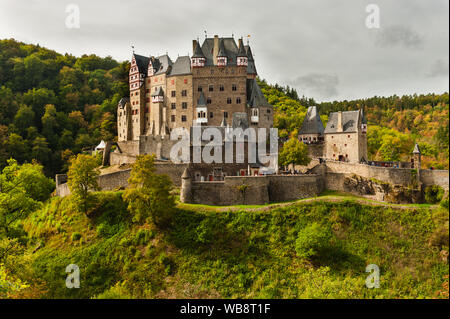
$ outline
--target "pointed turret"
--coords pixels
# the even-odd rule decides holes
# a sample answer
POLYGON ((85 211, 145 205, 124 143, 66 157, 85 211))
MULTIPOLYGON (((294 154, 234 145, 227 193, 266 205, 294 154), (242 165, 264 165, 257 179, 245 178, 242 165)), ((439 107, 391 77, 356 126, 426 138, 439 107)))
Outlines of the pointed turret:
POLYGON ((248 64, 248 60, 247 53, 245 50, 245 49, 242 38, 240 39, 239 40, 239 45, 237 57, 237 65, 240 66, 247 66, 248 64))
POLYGON ((221 39, 219 43, 219 48, 217 56, 217 65, 220 66, 226 66, 227 64, 227 57, 228 59, 226 52, 223 41, 223 39, 221 39))
POLYGON ((413 154, 421 154, 420 149, 418 144, 416 142, 413 152, 413 154))
POLYGON ((201 67, 205 66, 206 60, 206 58, 201 47, 199 42, 195 40, 193 40, 193 55, 191 59, 192 66, 193 68, 197 67, 201 67))

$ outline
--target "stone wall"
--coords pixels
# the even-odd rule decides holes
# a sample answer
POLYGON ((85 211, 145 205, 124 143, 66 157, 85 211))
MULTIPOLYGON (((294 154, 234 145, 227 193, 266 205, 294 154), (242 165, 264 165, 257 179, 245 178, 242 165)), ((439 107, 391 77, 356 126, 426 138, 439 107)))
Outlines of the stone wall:
POLYGON ((111 152, 110 155, 110 165, 114 165, 129 164, 134 163, 136 160, 136 156, 126 153, 111 152))
POLYGON ((309 174, 310 175, 285 175, 263 176, 233 176, 225 177, 224 182, 198 182, 192 181, 190 186, 191 192, 189 196, 191 203, 211 205, 233 205, 244 204, 248 205, 265 204, 271 202, 277 202, 290 201, 319 195, 324 190, 324 183, 321 176, 309 174), (245 192, 243 189, 243 185, 245 185, 245 192))
MULTIPOLYGON (((327 173, 332 173, 355 174, 370 179, 374 179, 391 184, 397 184, 405 186, 410 185, 413 177, 411 168, 396 168, 371 166, 363 164, 339 162, 327 160, 326 165, 327 169, 327 173)), ((449 190, 449 170, 436 170, 420 169, 420 180, 424 187, 432 185, 438 185, 442 187, 447 191, 449 190)))

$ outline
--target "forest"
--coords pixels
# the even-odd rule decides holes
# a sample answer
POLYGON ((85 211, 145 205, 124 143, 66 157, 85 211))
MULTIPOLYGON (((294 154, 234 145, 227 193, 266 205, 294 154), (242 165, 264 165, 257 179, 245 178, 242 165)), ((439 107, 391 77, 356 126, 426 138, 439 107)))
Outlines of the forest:
MULTIPOLYGON (((67 171, 69 160, 72 156, 98 144, 102 140, 116 140, 116 107, 120 98, 129 95, 128 82, 129 61, 118 62, 110 57, 103 58, 92 54, 78 57, 68 54, 63 55, 38 45, 27 44, 10 39, 0 41, 0 169, 6 166, 8 159, 13 158, 20 163, 29 163, 34 161, 43 165, 45 174, 50 177, 67 171)), ((280 137, 295 135, 301 126, 308 106, 317 105, 325 126, 329 112, 340 110, 352 110, 363 107, 369 123, 368 132, 369 159, 389 161, 408 160, 415 143, 419 143, 423 154, 423 165, 427 168, 448 169, 449 163, 448 149, 449 145, 449 93, 405 96, 375 97, 367 99, 318 103, 312 98, 300 97, 295 89, 269 84, 262 78, 259 82, 266 97, 275 109, 274 126, 279 128, 280 137)))

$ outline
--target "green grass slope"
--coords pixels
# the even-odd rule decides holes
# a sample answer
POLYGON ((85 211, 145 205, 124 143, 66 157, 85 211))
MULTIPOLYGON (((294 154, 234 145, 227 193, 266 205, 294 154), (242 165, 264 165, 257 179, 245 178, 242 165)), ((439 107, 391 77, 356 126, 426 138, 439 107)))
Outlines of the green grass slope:
POLYGON ((180 206, 171 228, 162 234, 148 225, 134 225, 119 192, 100 192, 96 206, 89 218, 73 209, 69 198, 55 198, 42 209, 29 216, 23 225, 31 239, 30 250, 23 253, 21 266, 14 275, 29 274, 25 281, 39 283, 44 287, 34 297, 49 298, 363 298, 438 298, 443 285, 448 284, 448 265, 441 255, 442 248, 448 251, 448 210, 438 207, 393 208, 359 203, 352 200, 299 202, 290 205, 258 210, 213 211, 199 207, 192 209, 180 206), (295 247, 300 232, 314 222, 331 233, 331 241, 311 258, 298 258, 295 247), (66 268, 70 263, 80 267, 81 286, 78 290, 65 288, 66 268), (367 264, 377 264, 381 271, 380 289, 365 288, 367 264))

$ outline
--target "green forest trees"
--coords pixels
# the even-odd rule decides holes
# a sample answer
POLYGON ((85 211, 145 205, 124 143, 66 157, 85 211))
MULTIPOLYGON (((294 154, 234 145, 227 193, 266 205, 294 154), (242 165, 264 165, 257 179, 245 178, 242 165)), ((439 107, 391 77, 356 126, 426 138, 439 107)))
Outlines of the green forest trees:
POLYGON ((98 168, 98 162, 96 158, 92 156, 83 154, 79 154, 71 159, 71 164, 68 171, 68 184, 73 200, 81 211, 87 216, 90 207, 95 200, 95 195, 91 192, 100 190, 97 179, 100 173, 98 168))
POLYGON ((162 175, 156 174, 154 164, 154 155, 142 155, 137 157, 136 162, 132 165, 131 175, 128 180, 129 186, 125 191, 123 195, 124 200, 128 203, 128 208, 134 215, 133 220, 140 223, 148 220, 159 228, 165 228, 170 224, 175 208, 175 200, 171 193, 172 187, 172 183, 170 179, 167 175, 162 175))
POLYGON ((67 153, 78 154, 83 148, 96 145, 101 139, 112 140, 116 138, 115 114, 118 100, 122 97, 128 95, 128 78, 129 62, 118 63, 110 57, 103 58, 93 55, 85 55, 78 58, 68 54, 62 55, 42 47, 23 43, 12 40, 0 40, 0 133, 0 169, 7 165, 6 160, 13 156, 20 163, 31 162, 34 158, 45 167, 44 172, 49 176, 66 171, 68 163, 67 153))
POLYGON ((42 202, 48 199, 55 186, 53 181, 44 175, 42 166, 38 164, 27 164, 19 165, 16 160, 10 159, 7 166, 0 172, 0 239, 4 236, 9 236, 14 237, 13 231, 17 230, 19 221, 28 216, 28 214, 38 208, 42 202))
POLYGON ((311 160, 308 155, 308 150, 306 145, 298 140, 296 137, 291 137, 283 146, 279 153, 279 157, 278 161, 280 165, 285 166, 290 164, 297 165, 308 165, 311 160))

